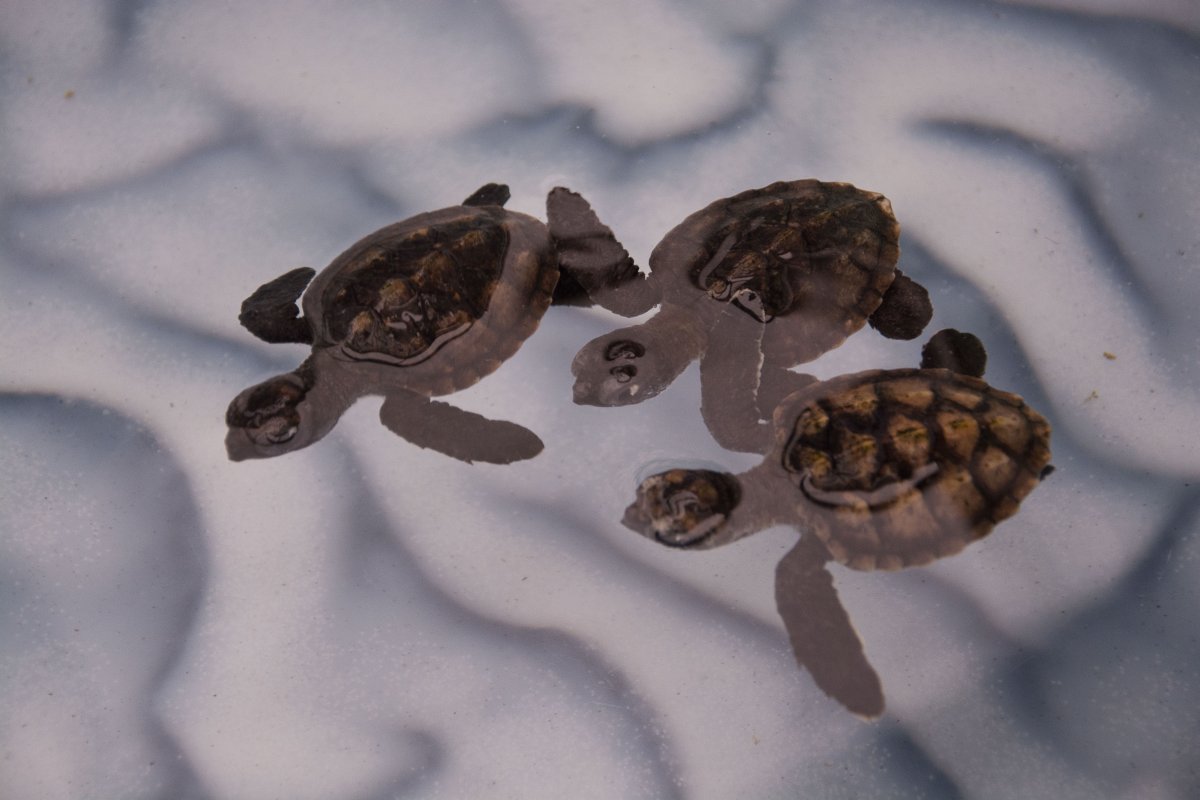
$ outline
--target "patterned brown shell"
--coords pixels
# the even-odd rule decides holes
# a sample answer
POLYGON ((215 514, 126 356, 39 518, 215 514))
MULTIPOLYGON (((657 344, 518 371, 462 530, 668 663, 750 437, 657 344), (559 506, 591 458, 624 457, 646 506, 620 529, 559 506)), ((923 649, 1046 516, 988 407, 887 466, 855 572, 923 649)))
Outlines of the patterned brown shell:
POLYGON ((863 326, 893 282, 899 254, 899 226, 886 197, 845 183, 830 183, 809 179, 773 184, 719 200, 686 218, 661 241, 649 259, 656 278, 663 279, 664 301, 691 304, 699 291, 716 302, 729 303, 766 325, 762 347, 769 352, 786 355, 793 365, 810 361, 838 345, 863 326))
POLYGON ((803 498, 798 511, 837 561, 857 569, 893 569, 926 563, 957 552, 1016 512, 1021 501, 1034 489, 1050 460, 1050 424, 1015 395, 994 389, 983 381, 941 369, 860 372, 820 384, 798 393, 777 411, 776 421, 781 447, 776 454, 803 498))
POLYGON ((861 190, 847 183, 829 183, 810 179, 776 183, 719 200, 690 216, 668 236, 684 237, 701 251, 688 261, 688 281, 716 300, 731 301, 748 290, 756 294, 768 319, 785 314, 801 306, 836 302, 845 310, 859 307, 867 293, 865 316, 872 311, 889 284, 898 255, 899 228, 887 199, 877 193, 861 190))
POLYGON ((406 223, 386 227, 364 239, 339 258, 335 274, 324 288, 322 305, 324 329, 331 340, 342 344, 343 352, 352 357, 407 366, 427 360, 447 342, 465 333, 487 310, 500 277, 509 243, 509 233, 502 223, 504 212, 498 209, 465 209, 461 217, 416 229, 406 223))

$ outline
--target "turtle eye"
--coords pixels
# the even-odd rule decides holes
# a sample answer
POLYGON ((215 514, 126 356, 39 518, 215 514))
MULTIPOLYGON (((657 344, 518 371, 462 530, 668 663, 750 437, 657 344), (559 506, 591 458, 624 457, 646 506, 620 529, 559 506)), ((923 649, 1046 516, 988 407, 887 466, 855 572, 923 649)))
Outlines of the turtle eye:
POLYGON ((291 426, 279 432, 269 432, 266 437, 268 441, 274 444, 280 444, 291 440, 296 435, 298 428, 295 426, 291 426))
POLYGON ((636 376, 637 372, 636 366, 628 365, 622 365, 613 368, 610 373, 618 383, 628 383, 636 376))
POLYGON ((772 317, 766 311, 761 295, 757 292, 751 289, 743 289, 734 293, 732 300, 733 303, 748 312, 753 316, 763 322, 769 321, 772 317))
POLYGON ((731 287, 727 281, 717 278, 708 287, 708 293, 713 299, 722 300, 728 299, 730 293, 731 287))
POLYGON ((639 358, 645 355, 645 347, 637 342, 626 340, 619 340, 609 344, 606 349, 604 355, 605 359, 609 361, 622 360, 630 360, 639 358))
POLYGON ((298 418, 289 419, 285 416, 278 416, 267 420, 261 425, 255 438, 262 443, 271 444, 282 444, 288 442, 296 436, 299 426, 298 418))
POLYGON ((684 490, 676 492, 665 499, 672 515, 677 518, 685 516, 690 513, 705 514, 709 512, 708 508, 704 507, 699 498, 694 492, 684 490))

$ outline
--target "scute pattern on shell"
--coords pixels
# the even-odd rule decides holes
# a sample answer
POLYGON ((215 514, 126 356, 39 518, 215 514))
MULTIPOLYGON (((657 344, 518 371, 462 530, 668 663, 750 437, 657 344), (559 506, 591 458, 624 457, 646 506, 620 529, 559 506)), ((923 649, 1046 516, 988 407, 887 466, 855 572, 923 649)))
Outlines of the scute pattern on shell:
POLYGON ((340 271, 326 290, 325 324, 331 338, 351 357, 407 365, 424 361, 450 340, 464 333, 488 308, 503 266, 510 236, 495 215, 476 210, 462 219, 414 230, 398 240, 389 238, 384 228, 375 247, 368 241, 355 262, 340 271))
POLYGON ((994 389, 981 380, 939 369, 879 371, 850 376, 825 392, 805 393, 788 412, 794 419, 782 450, 783 467, 804 496, 805 514, 835 559, 856 569, 893 569, 925 563, 957 552, 970 542, 986 535, 995 524, 1015 513, 1022 499, 1033 489, 1050 458, 1048 422, 1014 395, 994 389))
POLYGON ((899 255, 899 228, 886 197, 845 184, 806 180, 772 185, 738 194, 724 202, 723 222, 712 230, 703 245, 707 257, 695 262, 690 273, 693 283, 715 300, 733 301, 763 321, 808 308, 834 306, 845 317, 864 319, 874 311, 892 280, 899 255))

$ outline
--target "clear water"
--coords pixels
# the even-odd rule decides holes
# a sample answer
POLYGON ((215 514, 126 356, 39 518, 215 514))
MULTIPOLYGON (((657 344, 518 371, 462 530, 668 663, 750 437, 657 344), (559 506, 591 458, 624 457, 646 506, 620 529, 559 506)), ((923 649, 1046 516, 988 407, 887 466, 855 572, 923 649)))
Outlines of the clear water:
MULTIPOLYGON (((0 796, 17 798, 672 797, 1188 798, 1200 794, 1198 456, 1200 136, 1200 13, 1189 0, 1066 0, 1038 3, 619 2, 572 10, 550 2, 295 4, 113 3, 9 2, 0 13, 3 62, 0 420, 0 796), (774 567, 797 536, 781 526, 707 553, 674 553, 619 525, 641 477, 676 462, 741 472, 759 459, 719 449, 701 422, 695 366, 656 399, 618 410, 573 405, 569 363, 584 342, 625 322, 599 309, 552 308, 520 353, 453 403, 537 431, 546 451, 517 465, 468 465, 407 444, 378 425, 378 399, 361 400, 319 445, 279 459, 231 464, 224 453, 224 409, 241 388, 300 363, 305 347, 258 343, 236 323, 240 301, 262 282, 301 264, 319 268, 356 238, 396 219, 457 202, 487 180, 511 185, 509 208, 543 217, 546 191, 560 183, 582 192, 642 265, 665 230, 713 199, 773 181, 814 176, 886 193, 902 225, 901 268, 930 288, 938 327, 971 329, 989 346, 988 381, 1023 396, 1053 423, 1055 473, 990 538, 932 566, 886 574, 831 570, 887 693, 888 711, 871 724, 849 714, 797 670, 774 604, 774 567)), ((808 367, 816 376, 917 364, 920 347, 863 332, 808 367)))

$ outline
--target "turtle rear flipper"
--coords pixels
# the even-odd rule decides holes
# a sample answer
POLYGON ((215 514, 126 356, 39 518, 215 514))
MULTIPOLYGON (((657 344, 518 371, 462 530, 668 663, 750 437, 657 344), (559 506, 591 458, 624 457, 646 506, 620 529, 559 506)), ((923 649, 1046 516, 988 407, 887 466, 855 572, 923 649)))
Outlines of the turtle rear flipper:
POLYGON ((493 420, 417 393, 400 391, 387 395, 380 411, 381 422, 390 430, 417 446, 434 450, 469 463, 475 461, 503 464, 533 458, 545 447, 538 436, 524 427, 511 422, 493 420))
POLYGON ((830 556, 817 538, 806 534, 796 546, 783 557, 776 569, 776 604, 788 633, 797 662, 809 672, 817 686, 852 712, 865 718, 877 718, 884 710, 884 700, 880 679, 865 657, 861 641, 839 599, 830 574, 824 565, 830 556))
POLYGON ((932 317, 933 309, 927 290, 897 269, 892 283, 883 296, 881 304, 868 318, 869 325, 885 337, 893 339, 912 340, 921 334, 932 317))
POLYGON ((312 344, 313 336, 308 320, 301 316, 297 302, 316 273, 312 268, 302 267, 291 271, 261 286, 242 303, 238 321, 254 335, 268 343, 297 343, 312 344))
POLYGON ((561 276, 555 291, 553 303, 560 305, 590 306, 594 303, 623 316, 637 316, 657 304, 658 298, 650 283, 609 228, 601 222, 587 201, 575 192, 558 186, 547 197, 547 214, 550 234, 558 253, 561 276))
POLYGON ((948 328, 936 332, 923 347, 922 352, 921 369, 944 368, 956 373, 980 378, 984 376, 987 359, 986 349, 978 337, 970 333, 948 328))
POLYGON ((503 207, 510 197, 510 191, 508 186, 504 184, 488 183, 477 190, 463 201, 462 205, 469 206, 496 206, 503 207))

